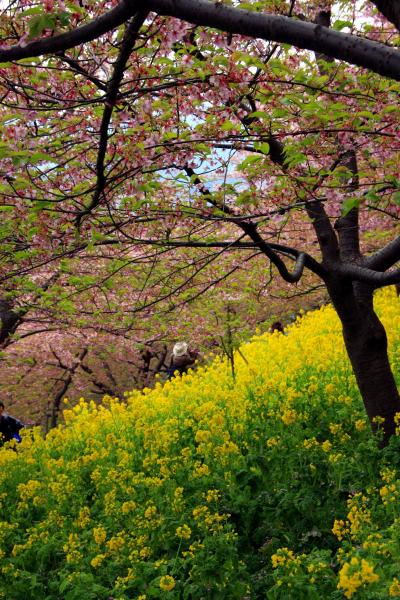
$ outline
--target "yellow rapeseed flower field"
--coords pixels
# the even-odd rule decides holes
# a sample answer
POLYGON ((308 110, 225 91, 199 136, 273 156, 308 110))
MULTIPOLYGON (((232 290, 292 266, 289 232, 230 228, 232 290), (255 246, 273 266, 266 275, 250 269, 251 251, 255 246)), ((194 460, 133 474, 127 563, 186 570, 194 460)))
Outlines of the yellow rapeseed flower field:
MULTIPOLYGON (((235 381, 227 364, 218 356, 186 375, 148 389, 128 392, 122 401, 107 396, 101 405, 83 399, 64 411, 65 424, 53 430, 43 439, 39 431, 25 431, 22 444, 17 449, 4 447, 0 451, 0 598, 7 600, 80 600, 84 599, 145 600, 153 598, 212 599, 255 599, 386 598, 400 595, 398 575, 400 520, 398 501, 400 490, 398 437, 383 451, 378 450, 369 428, 342 341, 340 324, 330 305, 301 316, 283 335, 279 333, 258 335, 242 346, 235 357, 235 381)), ((393 369, 398 373, 400 345, 400 303, 393 289, 378 293, 375 304, 387 328, 393 369)))

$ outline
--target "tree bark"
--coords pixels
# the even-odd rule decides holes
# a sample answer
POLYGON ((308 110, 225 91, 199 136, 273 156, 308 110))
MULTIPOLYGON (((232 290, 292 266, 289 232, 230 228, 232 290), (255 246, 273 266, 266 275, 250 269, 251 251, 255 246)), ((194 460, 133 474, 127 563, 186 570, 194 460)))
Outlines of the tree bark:
MULTIPOLYGON (((76 361, 72 367, 66 368, 66 373, 65 377, 61 381, 61 387, 55 396, 52 402, 50 414, 48 416, 46 420, 46 432, 48 431, 49 417, 50 419, 50 428, 55 428, 57 425, 62 402, 69 387, 76 371, 81 364, 88 352, 88 348, 85 347, 79 354, 76 361)), ((62 364, 60 360, 60 367, 62 364)), ((56 358, 58 356, 55 354, 56 358)))
POLYGON ((4 299, 0 299, 0 346, 3 346, 10 336, 14 333, 21 321, 21 315, 17 312, 13 310, 12 303, 4 299))
POLYGON ((396 427, 395 418, 396 413, 400 413, 400 397, 389 361, 387 339, 386 332, 373 307, 373 287, 365 284, 347 282, 327 285, 332 301, 342 323, 344 340, 347 351, 372 429, 376 431, 381 427, 383 434, 380 444, 381 448, 386 446, 390 438, 395 432, 396 427), (382 425, 375 420, 380 417, 384 419, 382 425))
POLYGON ((378 9, 390 22, 394 24, 400 32, 400 4, 398 0, 372 0, 373 3, 378 9))

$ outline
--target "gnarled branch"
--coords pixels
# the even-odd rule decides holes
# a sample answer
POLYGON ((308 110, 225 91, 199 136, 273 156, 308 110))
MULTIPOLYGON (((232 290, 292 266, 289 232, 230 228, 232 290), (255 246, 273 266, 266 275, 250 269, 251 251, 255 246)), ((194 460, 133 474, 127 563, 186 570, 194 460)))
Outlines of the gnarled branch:
POLYGON ((384 271, 392 266, 400 260, 400 235, 384 247, 366 259, 365 263, 367 267, 379 271, 384 271))
POLYGON ((106 180, 104 164, 107 149, 109 134, 109 127, 114 107, 117 100, 119 90, 124 74, 127 62, 136 42, 139 31, 149 12, 139 12, 127 26, 118 57, 115 63, 112 76, 107 86, 107 92, 105 100, 105 104, 100 131, 100 139, 96 165, 97 182, 95 191, 92 199, 89 205, 79 213, 76 218, 76 225, 79 227, 81 221, 84 216, 89 214, 100 202, 106 186, 106 180))
POLYGON ((117 6, 105 14, 93 20, 87 24, 67 32, 50 37, 43 38, 30 42, 25 45, 15 45, 9 48, 0 48, 0 63, 17 60, 48 54, 52 54, 70 49, 79 45, 93 40, 123 24, 134 14, 143 7, 143 3, 138 0, 122 0, 117 6))
POLYGON ((161 15, 176 17, 194 24, 211 27, 234 34, 238 34, 291 45, 325 54, 327 56, 360 66, 393 79, 400 80, 400 54, 397 49, 350 34, 335 31, 320 25, 309 23, 285 16, 265 14, 248 11, 227 5, 222 2, 211 2, 207 0, 148 0, 147 6, 155 12, 161 15))

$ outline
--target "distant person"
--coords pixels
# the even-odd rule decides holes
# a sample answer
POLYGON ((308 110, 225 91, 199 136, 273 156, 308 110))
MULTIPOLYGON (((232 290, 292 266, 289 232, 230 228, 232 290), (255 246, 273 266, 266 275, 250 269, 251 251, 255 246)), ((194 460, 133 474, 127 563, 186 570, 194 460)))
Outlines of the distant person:
POLYGON ((273 333, 276 331, 282 333, 284 333, 284 328, 281 322, 279 321, 277 321, 273 323, 270 328, 270 332, 273 333))
POLYGON ((185 342, 177 342, 174 346, 172 351, 170 365, 168 368, 168 375, 170 379, 173 376, 176 371, 181 375, 187 372, 188 368, 194 364, 199 354, 198 350, 189 350, 188 344, 185 342))
POLYGON ((21 442, 21 438, 19 434, 20 430, 24 427, 23 423, 17 419, 7 414, 4 404, 1 400, 0 403, 0 444, 10 441, 14 439, 18 442, 21 442))

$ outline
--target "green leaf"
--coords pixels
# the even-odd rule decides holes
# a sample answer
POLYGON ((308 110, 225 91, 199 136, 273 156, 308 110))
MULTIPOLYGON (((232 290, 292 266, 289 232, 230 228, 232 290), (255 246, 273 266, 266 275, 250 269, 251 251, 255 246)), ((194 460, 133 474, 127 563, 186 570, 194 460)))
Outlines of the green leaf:
POLYGON ((194 146, 196 151, 206 153, 204 154, 209 154, 211 150, 210 151, 210 147, 207 144, 203 143, 199 143, 194 146))
POLYGON ((270 150, 270 145, 266 142, 261 142, 263 143, 258 143, 254 144, 255 149, 261 151, 263 154, 268 155, 270 150))
POLYGON ((381 199, 379 195, 373 190, 369 190, 365 195, 365 199, 369 201, 369 202, 378 203, 381 199))
POLYGON ((252 117, 257 118, 267 118, 267 120, 269 116, 267 112, 258 110, 253 112, 248 116, 252 117))
POLYGON ((43 13, 40 15, 36 15, 30 19, 28 24, 29 28, 29 37, 34 38, 39 37, 45 29, 54 30, 55 27, 57 15, 50 13, 43 13))
POLYGON ((36 6, 27 9, 18 14, 20 15, 18 16, 23 17, 33 15, 42 14, 43 12, 43 10, 41 6, 36 6))
POLYGON ((35 201, 33 205, 33 210, 36 211, 40 211, 44 209, 53 208, 54 208, 54 203, 51 202, 46 200, 37 200, 39 201, 35 201))
POLYGON ((348 28, 352 28, 353 25, 351 21, 341 20, 337 20, 333 25, 333 29, 340 31, 345 28, 348 27, 348 28))
POLYGON ((27 158, 29 158, 29 162, 33 164, 40 162, 47 161, 48 163, 51 159, 48 155, 42 152, 36 152, 34 153, 27 158))
POLYGON ((9 146, 8 146, 5 144, 0 144, 0 159, 4 158, 9 156, 10 151, 9 146))
POLYGON ((396 176, 391 175, 387 175, 386 178, 386 180, 393 184, 397 189, 400 189, 400 180, 395 177, 396 176))
POLYGON ((171 132, 167 132, 162 136, 163 141, 167 141, 173 139, 177 137, 176 132, 170 131, 171 132))
POLYGON ((235 129, 238 127, 231 121, 226 121, 222 124, 221 129, 225 131, 229 131, 233 129, 235 129))
POLYGON ((349 198, 344 201, 342 207, 342 215, 345 216, 354 208, 358 208, 360 204, 360 198, 354 197, 356 198, 349 198))
POLYGON ((73 302, 69 300, 65 299, 64 299, 58 304, 60 311, 64 312, 68 314, 72 314, 75 312, 76 308, 73 302))
POLYGON ((18 166, 27 162, 28 157, 28 153, 23 151, 14 151, 9 153, 9 159, 10 157, 14 166, 18 166))
POLYGON ((252 155, 248 157, 238 166, 238 170, 243 170, 250 166, 255 164, 262 160, 264 160, 262 156, 258 156, 252 155))
POLYGON ((58 18, 62 26, 66 26, 70 23, 71 15, 71 14, 65 11, 60 11, 62 12, 58 13, 58 18))
POLYGON ((364 117, 370 119, 374 119, 375 117, 375 116, 372 112, 365 110, 357 113, 357 116, 360 117, 364 117))

